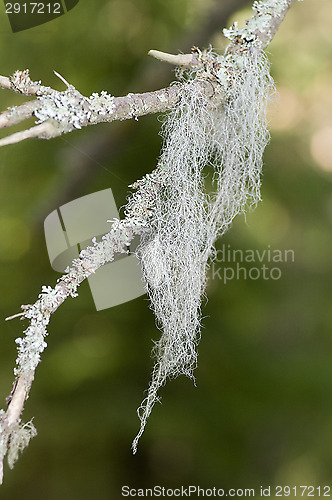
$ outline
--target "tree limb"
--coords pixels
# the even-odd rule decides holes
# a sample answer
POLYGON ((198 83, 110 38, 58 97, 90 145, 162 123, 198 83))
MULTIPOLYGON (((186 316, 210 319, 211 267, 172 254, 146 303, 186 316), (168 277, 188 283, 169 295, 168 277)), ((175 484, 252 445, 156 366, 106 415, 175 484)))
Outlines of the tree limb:
MULTIPOLYGON (((82 251, 79 259, 75 259, 65 275, 60 278, 54 288, 44 286, 35 304, 22 307, 23 312, 18 314, 30 321, 23 338, 17 339, 18 347, 17 367, 15 371, 16 380, 12 392, 7 401, 8 405, 7 411, 0 410, 0 484, 3 478, 3 459, 16 443, 15 434, 19 427, 24 404, 29 394, 35 371, 46 345, 47 326, 51 316, 69 296, 75 297, 80 283, 107 262, 112 261, 116 252, 125 253, 133 237, 149 227, 149 219, 155 208, 156 193, 164 185, 166 172, 162 171, 161 164, 154 172, 132 186, 138 189, 127 205, 125 220, 113 222, 110 232, 105 235, 99 244, 93 239, 93 245, 82 251)), ((28 70, 15 73, 12 78, 0 77, 0 86, 25 95, 36 95, 36 100, 8 110, 0 115, 0 125, 6 128, 34 115, 39 120, 39 124, 32 128, 0 140, 0 146, 20 141, 30 137, 51 138, 81 127, 97 123, 134 118, 150 113, 163 112, 174 106, 179 98, 181 84, 174 85, 167 88, 142 94, 129 94, 123 97, 114 97, 104 92, 86 98, 65 81, 68 88, 63 93, 30 80, 28 70)), ((203 69, 198 70, 194 84, 194 91, 210 98, 220 95, 221 84, 218 78, 218 70, 224 65, 228 68, 233 57, 231 68, 236 71, 234 59, 246 55, 251 46, 262 49, 271 41, 286 13, 295 0, 264 0, 254 2, 254 17, 247 22, 246 27, 240 30, 235 26, 223 32, 232 41, 223 58, 204 57, 197 58, 203 69)), ((188 57, 169 56, 165 59, 186 62, 185 66, 192 66, 193 56, 190 63, 188 57)))
MULTIPOLYGON (((38 118, 40 122, 47 125, 33 127, 25 131, 0 139, 0 146, 11 144, 30 138, 50 139, 86 126, 104 122, 109 122, 134 118, 148 114, 164 112, 174 106, 178 100, 180 85, 176 85, 155 91, 141 94, 129 94, 123 97, 114 97, 104 91, 100 95, 94 94, 86 98, 62 77, 56 73, 65 83, 68 87, 66 91, 60 92, 44 86, 39 82, 33 82, 30 78, 28 70, 15 72, 11 78, 0 76, 0 86, 25 95, 37 95, 37 101, 30 102, 18 107, 12 107, 0 115, 0 128, 7 127, 18 123, 34 115, 38 118)), ((238 29, 236 25, 229 29, 225 29, 224 33, 232 42, 225 55, 240 54, 250 46, 265 48, 271 41, 290 7, 297 0, 262 0, 254 2, 254 16, 249 20, 244 29, 238 29)), ((192 54, 180 54, 174 55, 152 50, 148 53, 161 60, 180 66, 198 69, 205 67, 211 62, 199 51, 193 50, 192 54)), ((197 79, 197 91, 208 97, 212 97, 216 91, 212 83, 206 79, 197 79)), ((209 69, 210 75, 214 73, 209 69)))
MULTIPOLYGON (((35 115, 42 123, 25 131, 11 135, 0 140, 0 147, 34 137, 45 139, 50 139, 83 127, 100 123, 137 118, 144 115, 164 112, 174 106, 178 99, 181 86, 177 84, 160 90, 139 94, 129 94, 123 97, 115 97, 103 92, 99 95, 94 93, 88 98, 84 96, 72 86, 62 92, 48 88, 47 94, 42 90, 46 87, 40 85, 42 95, 35 100, 16 108, 11 108, 0 115, 0 128, 11 126, 35 115)), ((212 97, 217 92, 211 81, 203 80, 196 80, 197 91, 208 97, 212 97)), ((28 95, 32 92, 38 94, 38 83, 30 81, 23 88, 24 93, 28 95)), ((9 87, 17 93, 17 87, 9 87)), ((27 73, 26 69, 23 73, 27 73)))
MULTIPOLYGON (((64 140, 70 147, 60 148, 61 152, 62 175, 53 180, 48 189, 47 196, 44 196, 42 201, 35 206, 33 219, 35 224, 43 223, 45 213, 50 213, 54 208, 62 205, 70 200, 77 198, 82 188, 97 172, 96 166, 104 168, 105 162, 109 163, 123 151, 136 129, 134 122, 127 120, 126 126, 118 127, 99 127, 82 139, 81 134, 77 134, 73 142, 64 140)), ((216 33, 220 31, 220 26, 226 26, 229 18, 237 11, 245 6, 251 6, 251 0, 226 0, 218 3, 213 7, 206 10, 205 15, 198 18, 193 26, 178 39, 173 41, 172 52, 176 52, 180 46, 184 53, 189 52, 194 44, 198 47, 207 47, 216 33)), ((173 74, 173 68, 165 64, 157 64, 147 59, 140 66, 136 75, 133 80, 129 82, 130 88, 145 89, 162 88, 173 74)))
POLYGON ((224 35, 232 41, 232 45, 228 47, 228 53, 232 54, 241 52, 242 49, 252 45, 264 49, 267 47, 274 37, 287 12, 297 0, 256 0, 253 5, 253 9, 255 13, 246 23, 245 28, 239 29, 236 22, 230 29, 223 29, 224 35))
MULTIPOLYGON (((141 234, 149 225, 149 220, 154 209, 156 196, 164 181, 165 173, 160 167, 155 169, 153 173, 146 176, 131 186, 137 190, 132 196, 126 207, 125 216, 123 220, 114 219, 110 230, 99 243, 93 237, 92 245, 81 251, 80 258, 74 260, 71 266, 59 280, 54 288, 43 286, 38 299, 33 305, 22 305, 22 312, 11 316, 7 320, 15 318, 19 316, 23 319, 28 319, 30 323, 23 338, 15 339, 18 346, 18 356, 14 372, 16 377, 11 394, 7 399, 7 411, 0 410, 0 485, 3 480, 3 461, 6 454, 15 454, 12 449, 12 437, 16 432, 20 424, 20 418, 25 402, 28 397, 36 368, 40 361, 40 356, 46 347, 47 326, 51 316, 68 297, 77 297, 77 287, 92 274, 105 264, 113 261, 115 253, 128 253, 128 248, 135 236, 141 234)), ((31 430, 35 432, 34 426, 31 430)))

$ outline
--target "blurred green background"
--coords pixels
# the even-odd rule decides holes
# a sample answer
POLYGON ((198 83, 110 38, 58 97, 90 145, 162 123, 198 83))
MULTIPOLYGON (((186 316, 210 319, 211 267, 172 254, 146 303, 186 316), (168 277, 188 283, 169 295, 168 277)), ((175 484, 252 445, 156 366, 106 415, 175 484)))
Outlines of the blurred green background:
MULTIPOLYGON (((280 98, 271 108, 271 142, 266 151, 261 205, 245 219, 240 216, 218 245, 219 250, 294 251, 294 261, 272 262, 266 254, 262 262, 239 262, 232 258, 212 269, 203 312, 205 316, 196 374, 197 387, 183 377, 171 382, 161 391, 162 405, 155 406, 135 457, 129 446, 138 429, 136 410, 143 398, 153 364, 149 351, 159 334, 146 297, 96 313, 88 284, 82 284, 78 298, 68 300, 51 319, 47 346, 22 418, 25 422, 33 416, 38 433, 11 472, 7 466, 0 499, 94 500, 121 499, 121 485, 142 488, 160 485, 171 488, 193 484, 206 488, 256 488, 278 485, 328 485, 332 477, 332 231, 332 7, 329 0, 306 0, 293 6, 268 50, 280 98), (263 267, 280 269, 280 279, 265 279, 251 268, 263 267), (252 279, 235 276, 238 264, 251 273, 252 279), (225 266, 234 270, 234 278, 225 283, 222 278, 225 266)), ((97 125, 50 141, 32 140, 0 149, 0 306, 1 310, 0 359, 0 391, 2 408, 11 389, 16 352, 15 338, 21 335, 24 324, 17 319, 6 323, 3 318, 19 311, 20 305, 34 302, 43 284, 53 285, 59 275, 50 268, 42 224, 49 212, 74 199, 111 186, 118 208, 125 204, 129 184, 154 168, 161 144, 159 116, 148 116, 136 121, 97 125)), ((53 73, 54 69, 86 95, 104 90, 116 95, 151 90, 167 85, 175 78, 172 69, 145 56, 149 49, 186 52, 192 45, 226 47, 220 28, 250 16, 251 2, 238 0, 96 0, 87 3, 82 0, 72 11, 47 24, 13 34, 2 3, 0 11, 0 74, 8 76, 18 69, 29 68, 33 79, 62 90, 64 85, 53 73)), ((0 109, 23 102, 24 98, 1 89, 0 109)))

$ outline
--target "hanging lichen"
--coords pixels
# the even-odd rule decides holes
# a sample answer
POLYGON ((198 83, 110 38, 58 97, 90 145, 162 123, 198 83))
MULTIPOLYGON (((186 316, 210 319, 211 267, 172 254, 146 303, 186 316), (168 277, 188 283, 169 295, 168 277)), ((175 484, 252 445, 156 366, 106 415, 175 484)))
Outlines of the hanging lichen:
POLYGON ((147 395, 138 411, 142 426, 132 445, 134 453, 154 404, 158 399, 158 391, 168 379, 183 374, 193 379, 197 360, 196 347, 200 337, 201 300, 205 290, 207 269, 214 252, 214 243, 229 227, 234 217, 259 201, 263 152, 269 139, 266 115, 266 106, 274 87, 269 72, 269 65, 263 52, 257 48, 246 48, 242 56, 229 55, 222 58, 210 52, 204 56, 205 68, 203 75, 191 71, 189 77, 193 81, 184 87, 179 103, 168 115, 163 127, 164 144, 158 167, 164 180, 163 186, 157 193, 157 199, 149 228, 143 235, 137 254, 140 259, 152 308, 155 314, 162 333, 160 340, 154 346, 153 353, 156 359, 147 395), (223 97, 212 104, 198 92, 194 82, 194 77, 211 78, 219 84, 223 97), (206 188, 210 183, 212 190, 206 188))

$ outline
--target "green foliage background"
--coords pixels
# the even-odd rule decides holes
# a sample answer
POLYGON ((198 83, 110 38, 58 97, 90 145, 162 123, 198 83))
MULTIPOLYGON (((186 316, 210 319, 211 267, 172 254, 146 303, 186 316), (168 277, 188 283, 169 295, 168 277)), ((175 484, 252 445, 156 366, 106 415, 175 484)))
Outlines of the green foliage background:
MULTIPOLYGON (((136 456, 131 455, 130 444, 139 427, 136 412, 152 372, 151 347, 158 334, 146 297, 97 313, 87 284, 82 285, 78 299, 67 301, 51 320, 47 347, 23 415, 24 422, 34 416, 38 434, 12 471, 5 469, 5 482, 0 491, 0 497, 9 500, 121 499, 121 485, 139 488, 160 485, 171 488, 193 484, 208 488, 257 488, 270 485, 328 484, 332 476, 332 333, 331 280, 332 220, 331 171, 328 161, 332 146, 322 143, 323 160, 317 159, 314 137, 322 129, 332 127, 331 83, 332 77, 332 9, 329 0, 305 0, 293 7, 269 48, 273 74, 281 95, 271 114, 272 139, 266 153, 261 205, 245 219, 238 218, 229 232, 218 244, 220 249, 294 249, 295 261, 280 263, 281 279, 234 279, 226 283, 214 276, 208 286, 196 388, 186 379, 173 380, 162 390, 162 404, 155 407, 136 456)), ((54 208, 79 197, 111 186, 118 206, 125 204, 129 184, 154 168, 161 144, 159 118, 151 115, 136 122, 104 124, 49 141, 32 140, 0 149, 0 302, 1 314, 0 359, 0 393, 3 407, 11 388, 16 350, 14 339, 21 335, 24 324, 18 320, 4 323, 3 318, 18 311, 21 304, 34 302, 43 284, 54 284, 58 276, 50 267, 44 239, 43 220, 54 208)), ((69 13, 45 25, 12 35, 2 4, 0 14, 0 74, 10 75, 17 69, 30 68, 32 78, 62 90, 63 85, 52 72, 56 70, 86 95, 105 89, 115 95, 151 90, 168 84, 174 77, 171 69, 146 57, 148 49, 186 51, 217 2, 210 0, 98 0, 81 2, 69 13)), ((23 102, 23 98, 2 89, 0 96, 1 109, 23 102)), ((205 42, 223 50, 224 42, 220 32, 207 35, 205 42)), ((226 22, 251 15, 247 8, 226 22)), ((242 265, 260 267, 260 262, 242 265)), ((236 262, 223 264, 235 268, 236 262)))

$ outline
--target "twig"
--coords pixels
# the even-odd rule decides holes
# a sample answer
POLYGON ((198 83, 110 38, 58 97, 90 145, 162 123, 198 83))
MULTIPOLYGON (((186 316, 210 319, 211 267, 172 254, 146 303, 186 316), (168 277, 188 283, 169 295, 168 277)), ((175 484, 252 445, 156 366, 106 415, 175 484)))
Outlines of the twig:
POLYGON ((147 54, 161 61, 167 62, 176 66, 179 66, 195 68, 201 67, 202 65, 201 61, 200 61, 197 53, 187 54, 179 54, 175 55, 166 53, 156 50, 150 50, 147 54))
POLYGON ((50 122, 45 122, 41 124, 20 132, 18 132, 2 139, 0 139, 0 146, 3 146, 20 142, 27 139, 36 137, 42 139, 48 139, 53 138, 60 135, 57 127, 50 122))
MULTIPOLYGON (((279 9, 267 8, 264 7, 264 2, 258 2, 262 6, 257 8, 257 12, 258 16, 262 16, 266 13, 271 15, 271 19, 267 23, 265 29, 259 30, 256 29, 255 32, 260 40, 264 49, 271 42, 278 30, 280 25, 283 21, 288 11, 291 7, 297 0, 283 0, 279 2, 280 6, 279 9)), ((250 23, 247 24, 250 26, 250 23)))
POLYGON ((11 89, 11 85, 10 81, 8 77, 0 76, 0 87, 1 87, 5 89, 11 89))
POLYGON ((32 101, 29 101, 19 106, 10 108, 6 111, 0 114, 0 128, 3 128, 15 125, 33 116, 34 110, 38 108, 39 104, 40 103, 36 100, 32 101))
POLYGON ((54 74, 67 86, 68 89, 70 86, 70 85, 64 77, 54 70, 54 74))
POLYGON ((9 321, 18 317, 20 317, 25 316, 25 312, 19 312, 21 313, 17 313, 11 316, 5 318, 5 321, 9 321))

